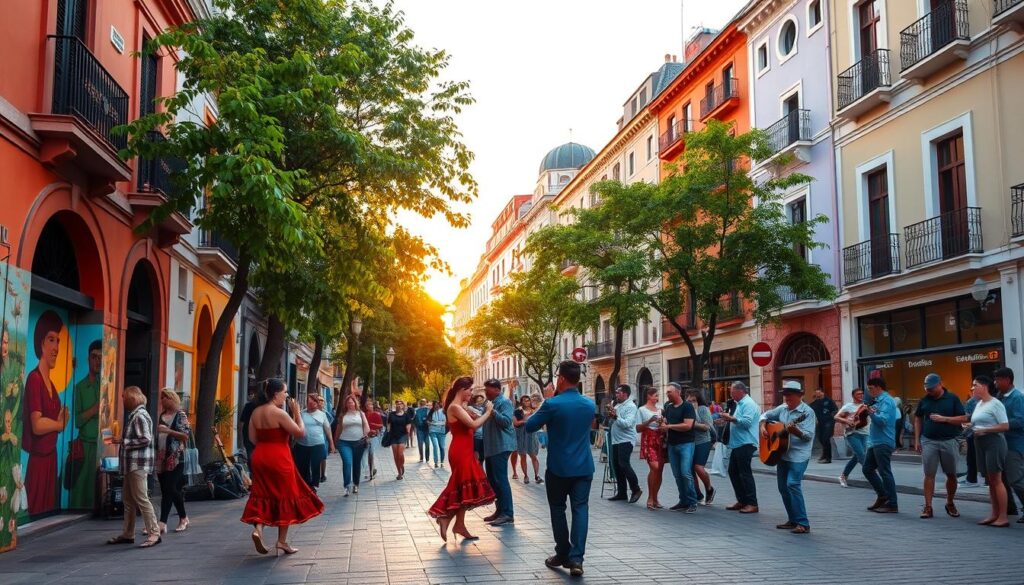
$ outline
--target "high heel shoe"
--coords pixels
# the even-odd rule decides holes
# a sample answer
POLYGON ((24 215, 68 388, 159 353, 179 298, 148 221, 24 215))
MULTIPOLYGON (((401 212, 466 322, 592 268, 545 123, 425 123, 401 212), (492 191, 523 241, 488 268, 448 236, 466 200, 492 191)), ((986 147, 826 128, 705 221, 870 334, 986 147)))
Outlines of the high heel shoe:
POLYGON ((173 530, 177 533, 183 532, 188 529, 189 524, 189 520, 187 518, 180 520, 178 526, 173 530))
POLYGON ((438 529, 439 534, 444 542, 447 543, 447 533, 451 518, 445 518, 437 518, 436 522, 438 529))
POLYGON ((288 543, 277 542, 275 546, 276 550, 282 551, 287 555, 291 555, 300 551, 292 547, 288 543))
POLYGON ((251 535, 255 548, 258 553, 263 555, 268 554, 269 551, 265 545, 260 534, 259 530, 254 530, 251 535))

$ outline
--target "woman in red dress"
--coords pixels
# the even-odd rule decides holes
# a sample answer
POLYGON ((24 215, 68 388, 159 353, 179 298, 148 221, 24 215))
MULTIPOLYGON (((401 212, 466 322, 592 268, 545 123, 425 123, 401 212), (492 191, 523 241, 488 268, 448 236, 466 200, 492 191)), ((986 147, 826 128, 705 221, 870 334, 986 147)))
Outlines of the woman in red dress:
POLYGON ((262 539, 263 526, 278 526, 276 549, 291 555, 299 551, 286 543, 289 525, 303 523, 323 512, 324 504, 304 481, 294 463, 289 444, 289 437, 299 438, 304 436, 305 431, 300 411, 294 399, 288 397, 284 383, 279 379, 271 379, 264 383, 258 398, 262 404, 254 409, 249 426, 249 440, 256 445, 251 460, 253 483, 241 520, 255 526, 251 536, 257 551, 261 554, 269 553, 262 539), (290 415, 283 409, 287 400, 290 415))
POLYGON ((468 540, 478 538, 469 532, 465 524, 465 514, 467 510, 494 502, 495 495, 479 462, 474 454, 473 443, 474 431, 492 415, 493 405, 488 402, 482 415, 471 415, 466 407, 472 396, 473 378, 462 377, 455 380, 445 397, 444 406, 452 439, 448 454, 451 474, 448 484, 428 512, 430 516, 436 519, 440 536, 447 543, 447 533, 453 517, 455 521, 452 532, 468 540))
POLYGON ((39 316, 34 333, 34 348, 39 364, 27 377, 25 387, 25 404, 23 408, 23 419, 22 446, 29 454, 25 480, 30 516, 56 510, 59 489, 57 481, 58 473, 57 441, 59 433, 65 429, 69 418, 69 411, 61 402, 58 391, 50 377, 50 372, 56 367, 60 348, 60 333, 64 326, 63 320, 54 311, 46 310, 39 316))

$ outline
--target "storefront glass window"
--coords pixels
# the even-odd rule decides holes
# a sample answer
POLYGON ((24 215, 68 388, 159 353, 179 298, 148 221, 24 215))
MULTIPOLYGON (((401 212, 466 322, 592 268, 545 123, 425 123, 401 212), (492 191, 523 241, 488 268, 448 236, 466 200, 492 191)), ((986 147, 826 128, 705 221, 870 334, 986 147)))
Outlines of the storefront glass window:
POLYGON ((958 321, 955 301, 952 301, 925 306, 925 331, 927 347, 936 347, 951 346, 958 343, 958 321))
POLYGON ((859 320, 860 336, 860 356, 868 356, 882 354, 890 352, 890 339, 891 333, 889 329, 889 314, 881 314, 860 318, 859 320))
POLYGON ((959 305, 959 323, 961 331, 961 343, 972 343, 984 341, 998 340, 1002 339, 1002 321, 1001 300, 997 298, 994 302, 989 303, 983 310, 980 304, 972 299, 960 300, 959 305))
POLYGON ((892 313, 890 329, 890 336, 894 352, 917 350, 922 348, 921 314, 918 308, 908 310, 896 311, 892 313))

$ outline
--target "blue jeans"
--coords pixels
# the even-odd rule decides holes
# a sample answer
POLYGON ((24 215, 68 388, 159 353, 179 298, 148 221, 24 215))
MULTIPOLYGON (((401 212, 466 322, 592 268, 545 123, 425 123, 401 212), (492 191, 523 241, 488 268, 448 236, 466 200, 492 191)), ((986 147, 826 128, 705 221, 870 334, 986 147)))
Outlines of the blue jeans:
POLYGON ((889 506, 897 507, 897 494, 895 481, 891 468, 891 459, 894 448, 887 445, 875 445, 868 449, 862 468, 864 475, 880 498, 887 498, 889 506))
POLYGON ((327 453, 327 446, 323 444, 312 446, 307 446, 299 444, 295 444, 292 449, 293 459, 300 474, 309 487, 316 489, 319 486, 321 477, 321 463, 326 459, 327 453))
POLYGON ((416 433, 418 441, 419 458, 422 461, 430 459, 430 444, 428 441, 428 430, 422 430, 416 427, 416 433))
POLYGON ((546 469, 546 491, 550 512, 553 534, 556 544, 555 548, 556 556, 579 563, 583 563, 588 529, 589 497, 593 476, 571 477, 561 477, 546 469), (566 516, 566 501, 568 497, 572 512, 571 531, 566 516))
POLYGON ((843 472, 844 476, 849 477, 855 466, 859 463, 863 466, 865 459, 866 443, 867 435, 856 433, 851 433, 846 435, 846 442, 854 456, 847 462, 843 472))
MULTIPOLYGON (((433 456, 434 464, 443 463, 445 459, 445 443, 446 437, 445 433, 441 433, 429 432, 429 437, 430 445, 432 445, 434 457, 433 456)), ((428 447, 428 457, 430 452, 428 447)))
POLYGON ((357 441, 338 440, 338 450, 343 463, 343 469, 344 487, 348 487, 352 485, 358 486, 360 482, 360 473, 363 454, 365 448, 357 441))
POLYGON ((512 451, 507 451, 486 457, 486 472, 488 480, 496 496, 496 513, 500 516, 514 517, 514 511, 512 499, 512 493, 508 475, 508 462, 512 451))
POLYGON ((809 461, 793 462, 783 460, 778 463, 777 470, 777 486, 787 513, 789 522, 805 527, 809 527, 805 503, 802 491, 801 482, 808 465, 809 461))
POLYGON ((668 452, 671 469, 676 482, 679 498, 679 503, 688 507, 695 506, 697 502, 696 491, 694 486, 692 469, 694 456, 694 443, 690 442, 674 445, 668 445, 668 452))
POLYGON ((547 448, 547 435, 546 431, 542 430, 541 431, 537 431, 536 435, 538 439, 539 443, 542 448, 547 448))

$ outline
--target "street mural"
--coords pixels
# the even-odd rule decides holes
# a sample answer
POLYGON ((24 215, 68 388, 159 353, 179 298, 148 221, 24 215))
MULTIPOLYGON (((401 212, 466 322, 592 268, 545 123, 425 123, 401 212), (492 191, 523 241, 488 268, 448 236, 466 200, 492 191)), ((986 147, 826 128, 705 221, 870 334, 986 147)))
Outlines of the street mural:
POLYGON ((5 265, 0 273, 0 375, 0 412, 2 416, 2 432, 0 436, 0 552, 15 548, 17 540, 16 533, 19 515, 27 515, 28 502, 22 461, 23 447, 22 443, 23 427, 22 410, 25 364, 28 345, 27 339, 28 317, 27 313, 30 291, 30 273, 5 265))

